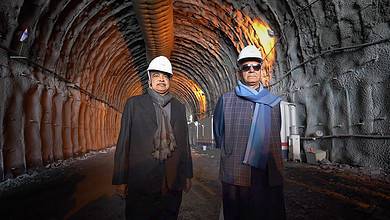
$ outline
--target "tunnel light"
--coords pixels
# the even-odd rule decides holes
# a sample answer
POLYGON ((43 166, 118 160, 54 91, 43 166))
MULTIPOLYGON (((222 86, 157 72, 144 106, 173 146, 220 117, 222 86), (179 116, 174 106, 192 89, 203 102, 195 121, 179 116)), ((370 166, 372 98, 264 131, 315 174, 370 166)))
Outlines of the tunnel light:
POLYGON ((324 135, 323 131, 319 130, 316 130, 314 134, 316 137, 322 137, 324 135))
POLYGON ((204 93, 197 85, 194 86, 197 86, 194 90, 194 93, 199 102, 199 109, 200 113, 205 113, 206 109, 206 98, 204 93))
POLYGON ((27 57, 21 56, 10 56, 10 59, 27 59, 27 57))
MULTIPOLYGON (((179 88, 183 86, 184 86, 190 89, 187 91, 191 94, 188 94, 192 97, 193 103, 195 108, 193 112, 195 115, 192 116, 192 120, 190 121, 193 121, 197 119, 201 119, 207 115, 206 113, 207 107, 207 95, 203 90, 199 84, 191 79, 183 73, 177 72, 175 72, 175 77, 172 82, 172 87, 175 88, 179 88)), ((172 91, 175 93, 179 93, 181 91, 172 91)))
POLYGON ((272 37, 276 36, 275 35, 274 31, 270 29, 267 30, 269 36, 272 37))
POLYGON ((26 75, 27 77, 27 73, 22 72, 17 74, 19 76, 25 77, 26 75))
POLYGON ((252 22, 252 26, 255 31, 255 36, 256 34, 254 41, 255 41, 259 42, 262 48, 262 52, 264 59, 262 69, 266 74, 263 74, 262 78, 261 80, 264 85, 268 86, 271 80, 272 76, 272 68, 274 63, 276 59, 276 53, 274 49, 276 42, 275 38, 273 37, 275 33, 271 30, 268 24, 259 19, 255 19, 253 23, 252 22))
POLYGON ((252 26, 254 29, 259 40, 261 45, 264 49, 265 54, 269 54, 273 48, 275 43, 275 40, 271 34, 274 34, 272 30, 268 27, 268 25, 260 20, 255 20, 252 26))
POLYGON ((27 27, 22 34, 19 40, 20 42, 24 42, 28 37, 29 35, 27 27))

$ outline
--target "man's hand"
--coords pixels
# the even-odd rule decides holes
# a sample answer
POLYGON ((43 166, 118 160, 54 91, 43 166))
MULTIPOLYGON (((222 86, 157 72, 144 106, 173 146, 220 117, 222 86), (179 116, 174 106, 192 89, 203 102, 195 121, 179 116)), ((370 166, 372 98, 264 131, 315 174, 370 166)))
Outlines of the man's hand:
POLYGON ((125 199, 127 196, 128 189, 127 184, 123 184, 119 185, 115 185, 115 194, 116 194, 122 198, 123 199, 125 199))
POLYGON ((192 186, 192 182, 190 178, 187 178, 186 180, 186 184, 184 190, 185 193, 188 193, 190 190, 192 186))

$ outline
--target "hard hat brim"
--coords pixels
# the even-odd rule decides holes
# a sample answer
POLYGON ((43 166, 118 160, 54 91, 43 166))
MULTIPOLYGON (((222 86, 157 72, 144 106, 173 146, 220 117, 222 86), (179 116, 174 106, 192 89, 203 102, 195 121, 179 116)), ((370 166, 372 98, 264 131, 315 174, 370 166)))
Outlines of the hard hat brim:
POLYGON ((247 61, 258 61, 259 63, 263 63, 263 59, 262 59, 258 57, 247 57, 239 59, 236 61, 240 64, 241 64, 247 61))

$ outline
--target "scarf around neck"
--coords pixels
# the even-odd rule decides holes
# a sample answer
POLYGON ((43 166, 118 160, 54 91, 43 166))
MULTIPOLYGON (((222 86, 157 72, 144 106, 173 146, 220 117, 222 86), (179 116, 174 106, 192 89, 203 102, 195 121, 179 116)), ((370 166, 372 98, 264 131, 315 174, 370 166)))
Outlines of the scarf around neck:
POLYGON ((154 148, 152 154, 155 159, 162 161, 166 160, 171 154, 175 149, 176 145, 175 137, 174 136, 172 127, 168 118, 168 113, 163 108, 168 105, 172 99, 172 95, 169 93, 163 96, 152 90, 152 89, 148 88, 147 91, 151 98, 153 103, 156 114, 157 128, 153 138, 154 148))
POLYGON ((280 97, 272 95, 270 92, 262 87, 261 86, 259 92, 243 84, 242 82, 238 81, 238 85, 235 89, 236 95, 250 101, 255 103, 255 109, 253 115, 248 141, 243 162, 244 163, 254 167, 259 168, 264 170, 266 167, 268 159, 270 137, 271 125, 271 113, 272 107, 276 106, 281 101, 280 97))

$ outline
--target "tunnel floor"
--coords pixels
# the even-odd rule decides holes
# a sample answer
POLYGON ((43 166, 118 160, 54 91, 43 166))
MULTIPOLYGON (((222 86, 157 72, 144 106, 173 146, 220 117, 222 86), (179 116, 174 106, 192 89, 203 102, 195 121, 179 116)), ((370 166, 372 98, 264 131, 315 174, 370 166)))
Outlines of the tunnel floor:
MULTIPOLYGON (((114 148, 99 152, 93 153, 81 158, 65 161, 51 165, 52 169, 46 169, 36 170, 12 180, 8 180, 0 184, 0 215, 1 219, 58 219, 124 219, 123 211, 124 207, 123 201, 113 194, 113 189, 111 182, 114 148)), ((346 165, 333 164, 311 165, 288 162, 285 169, 286 182, 285 189, 286 206, 288 219, 390 219, 390 176, 380 171, 373 169, 351 167, 346 165)), ((194 173, 193 188, 189 193, 184 195, 179 219, 218 219, 221 201, 220 197, 221 191, 218 179, 219 151, 215 149, 208 149, 204 151, 195 146, 192 153, 194 162, 194 173)))

